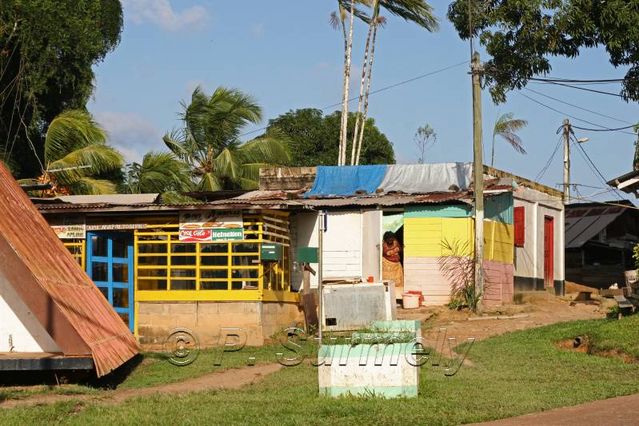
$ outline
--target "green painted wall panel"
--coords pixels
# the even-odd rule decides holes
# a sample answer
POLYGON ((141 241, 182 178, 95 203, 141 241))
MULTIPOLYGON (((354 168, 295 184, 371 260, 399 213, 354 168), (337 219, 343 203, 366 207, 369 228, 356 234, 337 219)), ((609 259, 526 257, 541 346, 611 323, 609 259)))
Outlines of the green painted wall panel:
POLYGON ((448 205, 435 204, 433 205, 410 206, 405 209, 405 218, 466 218, 472 216, 472 206, 464 204, 448 205))

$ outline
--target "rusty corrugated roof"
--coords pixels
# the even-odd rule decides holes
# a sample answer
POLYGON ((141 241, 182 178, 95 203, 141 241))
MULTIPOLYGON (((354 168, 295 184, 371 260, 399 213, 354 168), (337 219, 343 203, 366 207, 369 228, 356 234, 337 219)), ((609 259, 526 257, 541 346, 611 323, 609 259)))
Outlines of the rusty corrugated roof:
POLYGON ((98 377, 108 374, 138 353, 138 344, 128 328, 112 308, 102 294, 70 254, 4 166, 0 164, 0 270, 35 317, 67 356, 92 355, 98 377))

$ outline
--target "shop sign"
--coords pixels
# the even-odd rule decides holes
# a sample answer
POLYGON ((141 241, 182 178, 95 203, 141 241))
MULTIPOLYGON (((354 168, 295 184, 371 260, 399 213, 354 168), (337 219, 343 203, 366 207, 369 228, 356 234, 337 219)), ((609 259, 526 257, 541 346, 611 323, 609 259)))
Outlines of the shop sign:
POLYGON ((54 231, 59 239, 86 239, 86 223, 65 223, 61 225, 53 225, 51 226, 54 231))
POLYGON ((226 213, 221 215, 211 211, 198 211, 194 212, 180 212, 179 237, 180 241, 191 242, 240 240, 244 239, 243 230, 243 219, 241 213, 233 214, 226 213))

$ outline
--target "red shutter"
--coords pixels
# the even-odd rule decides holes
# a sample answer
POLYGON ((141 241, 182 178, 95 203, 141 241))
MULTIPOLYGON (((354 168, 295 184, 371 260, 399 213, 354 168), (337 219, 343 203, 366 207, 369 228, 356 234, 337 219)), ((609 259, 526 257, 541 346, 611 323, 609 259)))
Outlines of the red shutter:
POLYGON ((525 243, 525 209, 522 205, 514 208, 514 245, 517 247, 523 247, 525 243))

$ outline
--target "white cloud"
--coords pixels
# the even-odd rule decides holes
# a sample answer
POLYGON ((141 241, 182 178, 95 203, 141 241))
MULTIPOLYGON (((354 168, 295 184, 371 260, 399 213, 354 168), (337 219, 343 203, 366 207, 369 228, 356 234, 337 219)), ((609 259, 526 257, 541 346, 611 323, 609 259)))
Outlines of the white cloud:
POLYGON ((108 134, 108 138, 109 144, 117 149, 124 155, 126 162, 141 162, 144 155, 149 151, 157 151, 164 150, 164 145, 161 139, 162 133, 149 122, 136 114, 108 111, 94 113, 97 122, 101 124, 108 134))
POLYGON ((173 8, 169 0, 123 0, 125 15, 133 22, 137 24, 148 22, 155 24, 168 31, 178 31, 184 29, 201 29, 209 19, 208 11, 202 5, 197 5, 178 11, 173 8))

